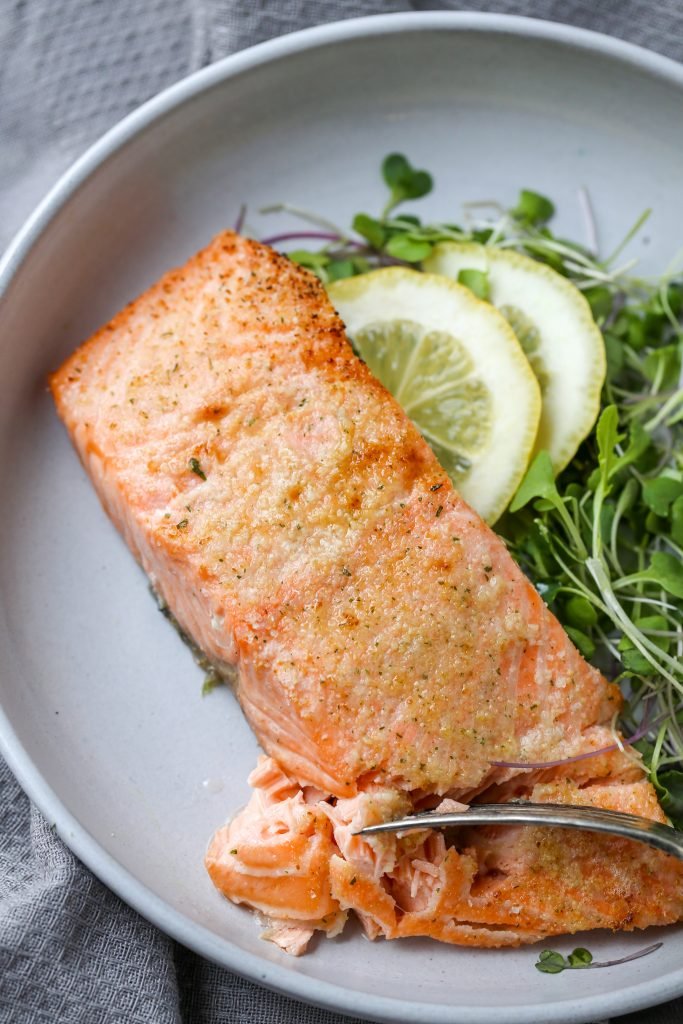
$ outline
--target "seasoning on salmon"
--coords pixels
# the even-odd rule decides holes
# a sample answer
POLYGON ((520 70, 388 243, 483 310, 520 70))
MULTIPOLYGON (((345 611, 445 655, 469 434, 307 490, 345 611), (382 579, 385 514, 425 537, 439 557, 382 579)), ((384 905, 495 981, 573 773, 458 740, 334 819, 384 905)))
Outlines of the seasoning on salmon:
POLYGON ((683 867, 663 854, 616 839, 544 829, 461 829, 450 837, 425 832, 363 839, 352 834, 361 826, 448 801, 518 797, 619 808, 664 821, 636 754, 619 750, 544 771, 494 767, 492 762, 552 762, 613 744, 612 722, 619 707, 619 691, 584 661, 496 536, 460 498, 414 425, 353 351, 318 279, 267 247, 226 232, 179 270, 172 271, 77 350, 50 380, 57 407, 108 512, 175 618, 221 673, 237 670, 236 693, 267 756, 251 777, 255 793, 247 808, 213 837, 205 864, 222 893, 258 909, 273 921, 266 935, 293 953, 301 952, 316 928, 335 935, 353 909, 370 937, 424 935, 463 945, 501 946, 592 927, 636 928, 683 918, 683 867))

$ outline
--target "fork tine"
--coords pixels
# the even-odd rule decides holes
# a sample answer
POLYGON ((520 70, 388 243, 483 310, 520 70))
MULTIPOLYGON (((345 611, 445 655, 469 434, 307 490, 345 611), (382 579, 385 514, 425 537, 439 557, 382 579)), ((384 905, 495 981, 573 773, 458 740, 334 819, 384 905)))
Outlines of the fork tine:
POLYGON ((354 834, 365 836, 427 828, 466 827, 480 825, 538 825, 585 830, 615 835, 641 842, 683 860, 683 833, 669 826, 633 815, 587 806, 548 804, 538 804, 527 802, 473 805, 463 812, 441 814, 437 812, 429 812, 365 827, 354 834))

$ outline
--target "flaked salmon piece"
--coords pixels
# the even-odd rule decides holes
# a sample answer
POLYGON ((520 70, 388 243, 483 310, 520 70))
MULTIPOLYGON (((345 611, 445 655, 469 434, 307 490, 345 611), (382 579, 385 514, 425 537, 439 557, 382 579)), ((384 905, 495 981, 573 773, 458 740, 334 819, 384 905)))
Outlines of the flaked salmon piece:
POLYGON ((615 928, 665 922, 683 915, 682 871, 664 856, 646 851, 633 861, 605 858, 605 841, 586 835, 575 848, 586 870, 564 881, 559 867, 567 839, 541 829, 549 849, 531 865, 527 838, 480 832, 460 848, 416 836, 395 847, 362 842, 352 835, 357 823, 448 800, 507 798, 547 785, 568 801, 618 792, 645 816, 658 814, 654 794, 631 755, 619 751, 545 772, 497 767, 492 762, 545 762, 599 749, 614 741, 610 724, 620 705, 619 691, 583 660, 499 539, 461 499, 410 419, 352 351, 340 322, 316 278, 267 247, 227 232, 132 303, 72 355, 50 380, 57 407, 106 508, 177 621, 222 673, 237 672, 236 693, 269 759, 257 768, 253 802, 212 840, 206 863, 219 889, 272 918, 272 938, 298 953, 314 928, 334 933, 350 907, 360 914, 370 935, 425 934, 463 944, 505 945, 600 922, 615 928), (590 877, 609 883, 611 866, 602 859, 621 864, 623 905, 611 916, 590 877), (503 845, 527 907, 507 909, 502 868, 487 867, 503 845), (644 880, 650 868, 661 880, 656 902, 644 880), (561 913, 562 899, 573 904, 571 915, 561 913))
MULTIPOLYGON (((376 820, 377 802, 363 792, 356 797, 317 805, 334 825, 326 835, 326 885, 340 915, 353 909, 370 939, 426 936, 461 945, 514 946, 550 936, 596 928, 629 930, 679 921, 683 913, 683 867, 669 857, 629 840, 549 828, 464 826, 448 835, 416 829, 409 833, 349 837, 349 833, 376 820)), ((643 778, 636 782, 606 784, 602 782, 581 789, 573 780, 534 785, 526 796, 537 802, 584 804, 634 813, 660 821, 665 820, 650 784, 643 778)), ((342 916, 330 916, 316 925, 309 922, 306 934, 296 931, 296 943, 283 948, 296 953, 303 952, 314 927, 335 934, 342 916)), ((260 800, 258 787, 250 804, 231 824, 231 837, 250 833, 260 800)), ((286 937, 291 918, 282 919, 278 907, 269 910, 273 923, 264 936, 278 941, 279 928, 286 937)), ((218 871, 212 843, 206 863, 213 880, 225 891, 223 880, 218 871)), ((278 872, 295 869, 291 857, 299 858, 291 846, 278 861, 278 872)), ((388 818, 404 814, 405 794, 396 793, 397 802, 388 818)), ((256 884, 250 902, 263 910, 256 884)), ((232 883, 228 893, 233 898, 243 891, 232 883)), ((311 873, 311 891, 319 885, 319 877, 311 873)), ((219 840, 217 846, 223 856, 225 843, 219 840)), ((250 872, 249 863, 242 863, 240 870, 250 872)), ((381 793, 381 799, 390 801, 390 793, 381 793)), ((234 848, 234 857, 241 859, 240 849, 234 848)))
POLYGON ((344 924, 346 916, 332 896, 329 875, 332 829, 320 803, 312 807, 307 804, 300 788, 290 782, 271 759, 264 759, 248 780, 256 787, 250 803, 236 819, 216 832, 207 850, 206 863, 215 884, 236 902, 246 902, 274 922, 263 934, 294 954, 302 951, 316 929, 336 934, 344 924))
POLYGON ((328 803, 321 804, 332 825, 335 845, 346 861, 378 881, 396 866, 396 843, 393 837, 384 835, 365 837, 356 834, 364 827, 404 816, 412 811, 412 803, 408 794, 393 789, 371 786, 367 791, 360 793, 356 797, 337 800, 334 804, 328 803))

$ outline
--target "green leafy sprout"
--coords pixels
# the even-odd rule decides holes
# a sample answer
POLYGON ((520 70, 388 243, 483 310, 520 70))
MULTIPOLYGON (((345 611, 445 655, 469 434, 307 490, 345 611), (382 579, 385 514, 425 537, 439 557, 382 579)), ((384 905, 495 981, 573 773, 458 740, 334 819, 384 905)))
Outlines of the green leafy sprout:
MULTIPOLYGON (((619 726, 634 741, 627 745, 615 734, 615 745, 642 759, 671 823, 683 829, 683 272, 674 266, 656 281, 633 276, 634 260, 621 261, 623 252, 650 216, 646 209, 609 257, 598 256, 594 220, 587 192, 579 191, 588 240, 586 245, 557 236, 550 227, 555 205, 541 193, 524 189, 511 209, 489 200, 465 203, 462 224, 447 222, 426 223, 403 207, 432 191, 432 178, 400 154, 390 154, 380 168, 389 195, 379 216, 358 212, 348 232, 314 213, 283 204, 261 211, 293 213, 314 228, 263 239, 273 245, 314 238, 319 248, 288 251, 289 257, 309 268, 325 283, 392 264, 419 267, 440 241, 462 241, 518 251, 552 267, 584 293, 605 340, 607 367, 600 418, 568 467, 556 479, 547 452, 537 454, 506 514, 495 528, 584 656, 621 685, 625 700, 619 726)), ((488 275, 473 268, 462 270, 458 279, 482 299, 489 299, 488 275)))
POLYGON ((432 190, 433 182, 431 175, 427 171, 414 169, 403 154, 393 153, 385 158, 382 165, 382 175, 390 190, 390 196, 384 208, 382 216, 385 220, 391 210, 406 200, 419 198, 427 194, 432 190))
POLYGON ((546 949, 541 952, 535 965, 539 972, 549 974, 557 974, 567 970, 591 969, 615 966, 635 960, 655 952, 662 946, 662 942, 658 942, 620 958, 601 962, 595 961, 591 952, 585 948, 581 947, 575 948, 567 957, 556 951, 546 949))
POLYGON ((543 973, 555 974, 567 970, 587 968, 593 965, 593 956, 587 949, 578 947, 566 957, 555 951, 546 949, 541 952, 535 965, 538 970, 543 973))

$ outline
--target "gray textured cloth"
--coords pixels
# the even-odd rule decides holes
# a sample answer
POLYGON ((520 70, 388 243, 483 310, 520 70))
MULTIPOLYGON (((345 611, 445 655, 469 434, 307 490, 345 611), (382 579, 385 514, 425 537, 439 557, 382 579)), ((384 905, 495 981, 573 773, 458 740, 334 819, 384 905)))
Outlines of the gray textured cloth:
MULTIPOLYGON (((4 245, 40 197, 72 159, 116 120, 159 90, 198 67, 252 43, 314 23, 393 10, 468 9, 532 15, 588 27, 636 42, 683 61, 683 0, 503 0, 459 4, 381 0, 65 0, 0 0, 0 248, 4 245)), ((45 1022, 71 1024, 160 1024, 224 1022, 340 1024, 345 1018, 302 1005, 263 990, 203 960, 161 934, 102 886, 56 838, 0 760, 0 1024, 45 1022)), ((683 1019, 683 999, 621 1020, 628 1024, 675 1024, 683 1019)))

